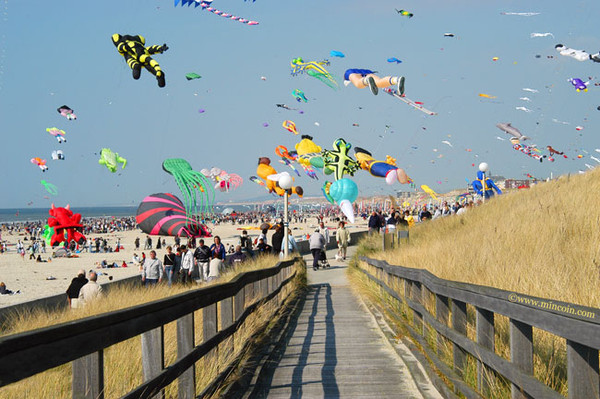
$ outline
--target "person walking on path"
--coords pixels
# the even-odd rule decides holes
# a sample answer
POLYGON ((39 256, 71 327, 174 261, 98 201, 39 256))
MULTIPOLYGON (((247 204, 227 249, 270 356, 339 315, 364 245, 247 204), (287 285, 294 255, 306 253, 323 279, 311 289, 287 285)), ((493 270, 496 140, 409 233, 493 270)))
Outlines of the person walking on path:
POLYGON ((338 247, 338 253, 335 259, 340 258, 345 261, 346 259, 347 248, 350 241, 350 235, 349 231, 345 227, 345 222, 341 221, 338 228, 336 232, 336 239, 338 247))
POLYGON ((163 265, 161 261, 156 258, 156 252, 151 249, 149 258, 144 262, 142 274, 142 280, 146 286, 155 285, 162 281, 163 273, 163 265))
POLYGON ((209 268, 211 257, 211 251, 209 247, 205 245, 204 240, 200 239, 196 248, 194 252, 194 257, 197 265, 199 269, 200 278, 204 279, 204 281, 207 281, 209 274, 209 268))
POLYGON ((182 257, 181 264, 181 280, 182 284, 191 283, 192 278, 191 278, 194 266, 193 255, 189 247, 185 245, 181 247, 182 252, 181 257, 182 257))
POLYGON ((321 256, 321 253, 324 249, 326 244, 324 236, 319 232, 319 228, 310 236, 309 243, 309 247, 313 256, 313 270, 317 270, 319 266, 319 260, 321 256))
POLYGON ((167 245, 166 249, 167 253, 164 256, 163 262, 164 272, 166 274, 168 282, 168 285, 171 286, 175 263, 175 255, 172 251, 172 247, 167 245))

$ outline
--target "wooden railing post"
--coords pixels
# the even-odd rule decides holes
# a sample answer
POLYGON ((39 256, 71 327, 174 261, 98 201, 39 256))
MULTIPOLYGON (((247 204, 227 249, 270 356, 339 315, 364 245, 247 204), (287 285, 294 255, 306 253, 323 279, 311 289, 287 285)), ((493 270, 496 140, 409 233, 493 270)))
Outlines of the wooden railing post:
MULTIPOLYGON (((146 381, 150 380, 161 372, 164 367, 164 335, 163 326, 161 326, 141 334, 142 356, 142 360, 143 380, 146 381)), ((159 399, 164 398, 164 390, 161 390, 154 398, 159 399)))
POLYGON ((234 320, 238 320, 245 310, 246 286, 241 289, 237 293, 234 298, 234 320))
MULTIPOLYGON (((412 281, 411 287, 412 300, 417 303, 418 303, 424 306, 423 296, 422 291, 421 283, 416 281, 412 281)), ((413 324, 415 329, 420 335, 424 335, 424 328, 423 317, 421 313, 413 309, 413 324)))
POLYGON ((567 361, 568 399, 599 398, 599 351, 573 341, 567 340, 567 361))
MULTIPOLYGON (((222 300, 220 304, 219 331, 223 330, 233 324, 234 317, 233 308, 233 298, 232 297, 222 300)), ((233 339, 229 339, 219 344, 219 355, 222 356, 223 364, 228 364, 225 361, 230 354, 233 353, 233 339)))
MULTIPOLYGON (((448 297, 436 294, 436 316, 437 320, 445 326, 448 326, 449 316, 449 301, 448 297)), ((447 345, 447 339, 437 332, 437 350, 438 356, 442 355, 447 345)))
MULTIPOLYGON (((494 352, 494 313, 482 308, 476 307, 476 335, 478 344, 494 352)), ((477 363, 477 373, 478 391, 488 398, 492 376, 490 368, 489 370, 478 358, 477 363)))
POLYGON ((102 350, 72 361, 72 399, 104 399, 104 381, 103 358, 103 352, 102 350))
MULTIPOLYGON (((452 328, 459 333, 467 337, 467 316, 466 303, 453 299, 452 300, 452 328)), ((466 354, 461 347, 454 343, 453 344, 453 364, 454 370, 459 376, 463 376, 464 374, 466 363, 466 354)))
MULTIPOLYGON (((522 371, 532 375, 534 371, 533 366, 533 330, 531 326, 514 319, 510 319, 510 326, 509 330, 510 338, 510 344, 511 362, 522 371)), ((524 392, 522 390, 518 385, 511 384, 511 399, 528 399, 532 397, 524 392)))
MULTIPOLYGON (((177 359, 179 360, 193 350, 195 344, 194 339, 194 312, 182 317, 177 320, 177 359)), ((183 399, 191 399, 195 398, 196 385, 195 384, 195 365, 193 365, 181 375, 178 380, 178 398, 183 399)))

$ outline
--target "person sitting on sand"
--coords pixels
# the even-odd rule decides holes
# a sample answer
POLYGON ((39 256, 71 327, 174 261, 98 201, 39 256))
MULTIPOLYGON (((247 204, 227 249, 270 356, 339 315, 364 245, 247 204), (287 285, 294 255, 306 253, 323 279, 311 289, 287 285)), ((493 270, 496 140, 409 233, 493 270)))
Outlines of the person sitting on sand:
POLYGON ((11 295, 20 293, 19 289, 15 292, 11 291, 12 290, 7 289, 6 285, 4 282, 0 282, 0 295, 11 295))
POLYGON ((36 257, 36 262, 41 263, 46 263, 47 261, 42 259, 41 257, 42 256, 38 254, 37 259, 36 257))

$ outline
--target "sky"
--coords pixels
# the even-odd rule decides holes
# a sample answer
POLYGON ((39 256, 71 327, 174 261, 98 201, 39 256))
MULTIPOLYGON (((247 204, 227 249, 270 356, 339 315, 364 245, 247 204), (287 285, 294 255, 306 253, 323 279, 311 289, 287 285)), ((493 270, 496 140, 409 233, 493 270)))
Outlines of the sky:
MULTIPOLYGON (((191 7, 173 7, 173 0, 31 1, 0 0, 0 131, 3 153, 0 159, 0 208, 44 207, 50 204, 80 206, 136 205, 147 195, 163 191, 181 195, 173 178, 161 169, 165 158, 184 158, 197 170, 215 166, 244 177, 244 184, 233 192, 216 194, 219 202, 270 198, 264 188, 247 180, 255 172, 258 157, 269 156, 278 172, 287 168, 277 162, 274 147, 285 144, 291 150, 300 139, 280 126, 284 120, 294 120, 300 133, 312 135, 316 143, 328 149, 338 137, 372 152, 376 159, 393 156, 418 186, 424 183, 440 193, 463 186, 475 177, 478 163, 486 161, 494 175, 523 179, 527 173, 540 178, 587 170, 586 164, 597 165, 590 157, 600 145, 597 127, 599 116, 599 65, 562 56, 553 48, 557 43, 594 53, 600 49, 596 18, 600 13, 600 1, 572 2, 566 9, 564 1, 382 0, 371 2, 348 0, 343 1, 215 0, 212 7, 261 23, 252 27, 191 7), (110 40, 113 33, 143 35, 148 44, 168 44, 169 51, 155 56, 166 75, 167 87, 159 88, 154 77, 145 71, 137 82, 110 40), (341 83, 347 68, 370 68, 384 75, 406 76, 406 95, 438 113, 429 117, 381 91, 378 96, 341 83), (494 125, 509 121, 543 150, 549 144, 569 157, 541 163, 512 149, 507 136, 494 125), (341 87, 335 91, 308 75, 291 76, 289 62, 298 56, 306 60, 330 59, 329 69, 341 87), (99 151, 106 146, 127 159, 127 167, 113 174, 98 163, 99 151), (576 92, 568 78, 592 79, 588 92, 576 92), (70 122, 55 111, 63 103, 73 108, 79 119, 70 122), (60 144, 46 130, 49 126, 66 130, 67 143, 60 144), (44 173, 29 161, 34 157, 46 158, 50 170, 44 173), (58 187, 58 196, 50 196, 39 182, 42 178, 58 187), (291 93, 296 88, 306 92, 309 102, 297 104, 291 93), (52 161, 51 151, 63 149, 65 161, 52 161), (501 12, 539 12, 531 17, 505 15, 501 12), (532 32, 551 32, 555 37, 529 38, 532 32), (288 111, 274 106, 281 102, 304 112, 288 111), (396 14, 395 8, 413 12, 413 19, 396 14), (202 79, 186 81, 185 73, 199 73, 202 79), (346 58, 330 58, 330 50, 342 51, 346 58), (387 63, 389 57, 398 57, 403 63, 387 63), (494 99, 480 98, 479 92, 498 97, 494 99), (528 113, 515 109, 523 106, 533 111, 528 113), (523 88, 535 88, 539 93, 525 92, 523 88), (443 37, 447 31, 455 34, 454 38, 443 37)), ((389 194, 410 188, 397 184, 391 186, 361 170, 354 178, 362 196, 389 194)), ((318 182, 304 175, 295 180, 309 196, 319 196, 325 178, 321 173, 318 182)))

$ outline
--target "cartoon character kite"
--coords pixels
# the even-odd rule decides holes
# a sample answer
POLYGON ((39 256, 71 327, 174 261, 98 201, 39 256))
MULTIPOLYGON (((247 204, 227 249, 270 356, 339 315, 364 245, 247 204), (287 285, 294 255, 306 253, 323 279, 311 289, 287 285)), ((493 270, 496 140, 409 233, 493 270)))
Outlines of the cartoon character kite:
POLYGON ((344 76, 345 85, 351 83, 356 87, 360 89, 369 87, 373 95, 378 95, 378 88, 383 88, 391 86, 395 86, 396 90, 400 95, 404 95, 404 86, 405 78, 402 76, 395 77, 387 76, 381 78, 374 74, 377 72, 367 69, 359 69, 353 68, 345 71, 344 76))
POLYGON ((30 159, 31 163, 32 163, 38 166, 42 171, 43 172, 44 172, 49 169, 48 168, 46 164, 46 160, 37 157, 30 159))
POLYGON ((51 127, 53 128, 47 128, 46 130, 47 132, 55 137, 59 143, 66 142, 66 138, 64 137, 66 133, 64 130, 59 129, 55 127, 51 127))
MULTIPOLYGON (((266 186, 269 192, 275 192, 277 195, 282 196, 285 194, 285 190, 279 186, 278 182, 278 178, 280 177, 275 169, 271 166, 271 162, 270 158, 266 157, 260 157, 258 160, 258 165, 256 170, 256 174, 262 178, 266 182, 266 186)), ((303 194, 303 189, 299 186, 295 186, 290 189, 292 194, 296 194, 301 198, 303 194)))
POLYGON ((100 152, 100 158, 98 162, 100 165, 104 165, 111 173, 115 173, 117 171, 119 163, 122 163, 122 169, 124 169, 127 163, 127 160, 111 150, 107 148, 102 148, 100 152))
POLYGON ((63 208, 62 207, 56 208, 53 203, 49 212, 50 218, 47 219, 48 226, 54 229, 54 233, 50 241, 50 245, 53 247, 63 242, 69 243, 72 241, 82 244, 85 240, 85 236, 81 232, 83 227, 81 223, 81 214, 72 212, 69 205, 63 208))
POLYGON ((56 109, 58 110, 56 111, 69 120, 76 120, 77 118, 72 109, 66 105, 64 105, 56 109))
POLYGON ((158 63, 150 56, 154 54, 161 54, 168 50, 167 44, 160 45, 155 45, 148 47, 145 46, 145 38, 140 35, 128 35, 112 34, 112 41, 119 53, 124 57, 127 64, 132 70, 132 75, 135 80, 139 79, 141 75, 141 68, 143 67, 156 77, 159 87, 165 87, 166 83, 165 79, 165 75, 158 63))
POLYGON ((409 179, 404 170, 396 166, 396 160, 388 156, 386 161, 379 161, 374 159, 369 151, 366 150, 359 147, 354 148, 356 158, 360 165, 360 168, 367 171, 372 175, 376 177, 380 177, 385 179, 387 184, 390 185, 397 181, 403 184, 409 183, 409 179))

